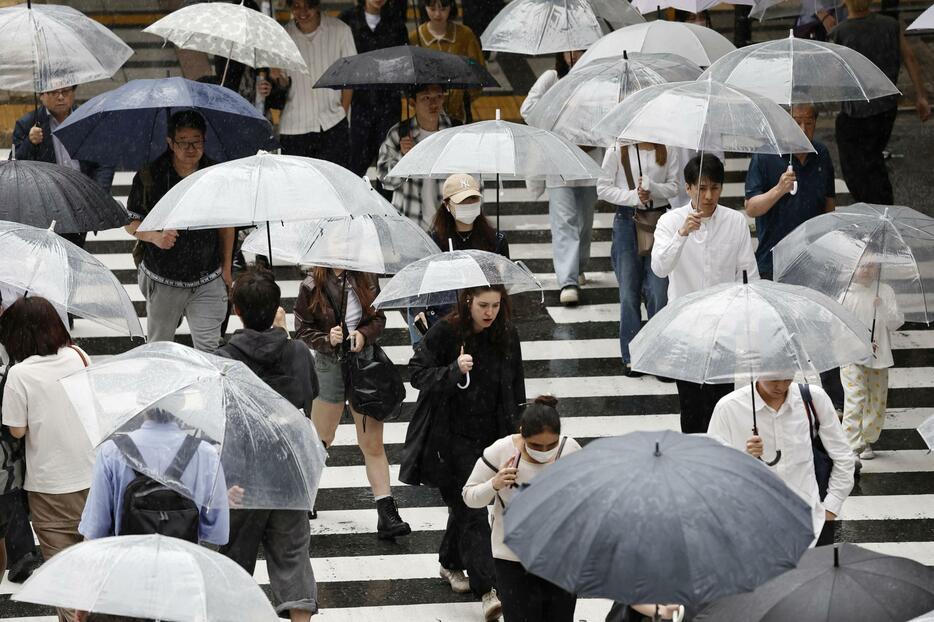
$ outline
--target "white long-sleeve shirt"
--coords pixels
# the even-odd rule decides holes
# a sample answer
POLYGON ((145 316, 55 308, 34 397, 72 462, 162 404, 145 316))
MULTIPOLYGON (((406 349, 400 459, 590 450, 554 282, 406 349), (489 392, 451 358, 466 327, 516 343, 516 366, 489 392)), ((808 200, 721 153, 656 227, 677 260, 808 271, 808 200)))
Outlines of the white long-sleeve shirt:
POLYGON ((634 146, 607 149, 602 165, 603 173, 597 182, 597 194, 599 198, 616 205, 636 207, 643 207, 636 189, 629 186, 620 157, 628 157, 630 161, 630 169, 634 184, 638 185, 640 159, 643 179, 643 188, 649 192, 655 208, 669 206, 670 199, 677 195, 680 176, 678 158, 674 150, 668 150, 666 164, 661 166, 656 163, 655 150, 642 150, 638 152, 634 146), (622 155, 622 150, 626 150, 626 155, 622 155))
POLYGON ((875 316, 875 331, 873 337, 876 348, 874 354, 859 364, 876 369, 888 368, 894 365, 890 336, 890 331, 895 330, 904 323, 904 316, 898 308, 894 290, 885 283, 879 285, 878 297, 881 303, 876 307, 874 303, 876 296, 876 282, 865 285, 853 281, 841 300, 842 305, 850 310, 870 330, 875 316))
POLYGON ((657 224, 651 258, 651 268, 658 277, 669 277, 668 298, 669 303, 681 296, 725 282, 741 282, 744 269, 750 281, 759 278, 749 230, 745 216, 742 212, 718 205, 709 221, 702 223, 699 229, 686 236, 680 236, 679 231, 693 207, 689 204, 663 213, 657 224))
MULTIPOLYGON (((814 460, 806 409, 797 384, 791 384, 786 399, 777 412, 768 406, 757 391, 756 410, 758 431, 763 443, 763 460, 773 460, 778 449, 782 451, 781 460, 769 468, 811 507, 815 538, 819 535, 825 521, 824 509, 839 516, 844 502, 854 485, 855 457, 848 443, 829 396, 819 387, 811 385, 810 390, 815 413, 820 423, 819 435, 825 449, 834 463, 825 500, 821 503, 814 468, 814 460)), ((745 452, 746 441, 752 436, 752 424, 751 387, 746 386, 729 394, 720 400, 714 410, 707 432, 724 443, 745 452)))

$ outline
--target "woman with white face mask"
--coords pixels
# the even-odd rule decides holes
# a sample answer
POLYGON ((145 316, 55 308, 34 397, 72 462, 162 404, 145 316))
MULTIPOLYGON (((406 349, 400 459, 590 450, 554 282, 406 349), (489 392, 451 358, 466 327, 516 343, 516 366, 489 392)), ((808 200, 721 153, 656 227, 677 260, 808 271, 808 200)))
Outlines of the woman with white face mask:
POLYGON ((500 439, 485 449, 463 489, 464 502, 468 507, 481 508, 493 504, 491 545, 496 571, 498 593, 502 606, 505 622, 572 622, 577 596, 568 593, 558 586, 527 572, 512 551, 504 544, 503 513, 518 486, 528 483, 544 469, 561 457, 580 449, 579 444, 572 438, 560 435, 560 419, 556 409, 557 399, 552 396, 538 396, 524 412, 520 421, 519 432, 500 439))

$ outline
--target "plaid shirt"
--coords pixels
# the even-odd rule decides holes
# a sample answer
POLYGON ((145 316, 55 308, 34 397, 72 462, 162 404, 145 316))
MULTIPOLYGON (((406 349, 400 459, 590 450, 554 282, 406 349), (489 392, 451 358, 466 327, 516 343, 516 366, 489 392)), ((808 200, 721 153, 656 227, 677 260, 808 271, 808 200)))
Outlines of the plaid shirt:
MULTIPOLYGON (((393 192, 392 203, 400 213, 412 219, 421 224, 423 220, 422 189, 423 181, 419 179, 406 179, 395 177, 388 177, 389 171, 398 163, 402 156, 400 146, 399 128, 403 123, 407 123, 409 127, 409 134, 417 144, 424 135, 420 130, 414 114, 410 119, 401 122, 393 126, 389 131, 385 140, 380 148, 377 163, 377 175, 384 188, 393 192)), ((436 180, 436 204, 427 208, 432 212, 441 204, 442 198, 441 194, 442 180, 436 180)), ((439 131, 453 126, 452 121, 445 113, 441 113, 439 120, 439 131)))

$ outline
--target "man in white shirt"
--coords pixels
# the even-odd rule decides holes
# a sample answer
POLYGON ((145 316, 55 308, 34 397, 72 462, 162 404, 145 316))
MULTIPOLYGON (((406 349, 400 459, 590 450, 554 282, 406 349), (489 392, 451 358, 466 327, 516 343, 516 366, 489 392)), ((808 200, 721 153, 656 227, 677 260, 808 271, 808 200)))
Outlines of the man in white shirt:
MULTIPOLYGON (((710 153, 690 159, 683 171, 691 203, 669 211, 660 218, 657 225, 651 259, 652 270, 659 277, 669 279, 668 304, 680 297, 721 283, 741 282, 745 271, 750 279, 759 279, 749 230, 744 213, 718 205, 724 179, 724 168, 721 160, 710 153)), ((685 433, 701 433, 706 431, 714 406, 730 389, 729 385, 700 385, 678 380, 677 384, 681 413, 681 430, 685 433)))
POLYGON ((280 119, 280 142, 284 154, 324 159, 345 166, 349 157, 349 129, 347 115, 351 102, 352 90, 314 89, 313 85, 331 64, 341 58, 356 54, 352 31, 343 21, 320 12, 319 0, 287 0, 293 18, 285 28, 298 48, 309 70, 308 75, 297 72, 288 76, 277 74, 275 87, 289 89, 280 119))
POLYGON ((770 380, 760 379, 756 382, 755 409, 758 435, 753 433, 752 388, 747 386, 727 394, 715 407, 707 433, 735 448, 767 461, 771 470, 812 507, 814 537, 821 536, 817 544, 833 543, 832 523, 825 528, 825 521, 832 522, 838 515, 854 484, 855 457, 850 448, 829 396, 819 386, 810 386, 812 409, 819 425, 816 432, 833 463, 825 497, 821 499, 815 472, 810 421, 799 386, 788 380, 770 380), (771 465, 780 450, 782 456, 771 465))

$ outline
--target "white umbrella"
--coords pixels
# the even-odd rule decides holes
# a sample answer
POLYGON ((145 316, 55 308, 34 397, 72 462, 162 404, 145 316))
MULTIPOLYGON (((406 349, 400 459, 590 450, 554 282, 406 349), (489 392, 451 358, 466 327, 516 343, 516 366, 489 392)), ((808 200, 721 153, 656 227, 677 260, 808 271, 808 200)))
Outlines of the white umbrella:
POLYGON ((231 59, 252 67, 272 67, 308 73, 307 66, 293 40, 281 25, 273 18, 244 6, 225 3, 211 2, 186 6, 169 14, 142 31, 159 36, 184 49, 192 49, 228 58, 224 78, 231 59))
POLYGON ((94 256, 53 232, 55 223, 47 230, 17 223, 0 221, 0 254, 4 259, 0 263, 0 283, 18 294, 44 297, 58 308, 133 337, 145 337, 133 304, 125 289, 107 266, 94 256))
MULTIPOLYGON (((672 8, 694 14, 698 14, 715 6, 720 4, 720 0, 633 0, 632 5, 639 10, 642 14, 646 14, 668 8, 672 8)), ((751 5, 751 0, 747 1, 751 5)))
POLYGON ((133 53, 133 50, 107 28, 71 7, 56 5, 32 5, 29 0, 24 4, 0 9, 0 89, 39 93, 111 77, 133 53))
POLYGON ((689 23, 658 21, 653 21, 625 27, 608 34, 593 44, 574 66, 573 72, 597 59, 618 56, 624 52, 663 53, 674 54, 686 58, 700 67, 709 66, 716 60, 736 48, 730 41, 712 29, 689 23))
MULTIPOLYGON (((917 429, 919 434, 922 438, 929 449, 929 451, 934 451, 934 416, 931 416, 924 421, 917 429)), ((934 622, 934 611, 931 611, 930 618, 924 617, 925 621, 929 619, 934 622)))
POLYGON ((537 55, 585 49, 610 30, 632 24, 644 22, 642 16, 630 6, 627 0, 514 0, 507 4, 490 23, 481 35, 483 50, 532 55, 537 55))
POLYGON ((761 21, 768 19, 778 19, 798 16, 812 18, 820 11, 830 11, 843 5, 843 0, 747 0, 742 3, 751 5, 750 17, 757 18, 761 21))
POLYGON ((231 559, 209 549, 180 539, 156 535, 110 537, 83 542, 68 548, 44 563, 12 598, 16 601, 98 613, 175 622, 275 622, 278 618, 268 599, 252 577, 231 559))
POLYGON ((934 6, 927 9, 906 28, 906 31, 914 31, 934 29, 934 6))

